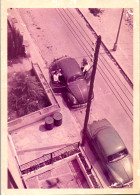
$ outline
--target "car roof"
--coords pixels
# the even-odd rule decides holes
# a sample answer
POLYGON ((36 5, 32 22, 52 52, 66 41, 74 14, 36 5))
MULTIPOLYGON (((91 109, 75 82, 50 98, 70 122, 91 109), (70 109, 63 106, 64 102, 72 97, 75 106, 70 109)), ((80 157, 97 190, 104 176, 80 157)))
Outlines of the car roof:
POLYGON ((108 127, 105 128, 101 130, 97 133, 95 137, 96 137, 99 143, 104 151, 105 155, 108 156, 116 153, 121 151, 122 150, 126 148, 124 144, 124 143, 121 138, 117 132, 114 128, 108 126, 108 127))
POLYGON ((66 58, 61 59, 54 63, 58 66, 59 66, 60 69, 61 67, 62 73, 67 81, 68 80, 73 76, 76 75, 82 75, 82 72, 79 65, 75 59, 73 58, 68 57, 66 58))

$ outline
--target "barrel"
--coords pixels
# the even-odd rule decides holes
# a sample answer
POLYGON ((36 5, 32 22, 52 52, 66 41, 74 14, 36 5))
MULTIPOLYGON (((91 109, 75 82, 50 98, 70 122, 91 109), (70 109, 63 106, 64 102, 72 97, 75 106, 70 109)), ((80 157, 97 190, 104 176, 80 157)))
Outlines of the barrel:
POLYGON ((53 116, 55 126, 60 126, 62 123, 62 114, 60 112, 56 112, 53 116))
POLYGON ((54 121, 53 117, 46 117, 45 120, 45 128, 48 130, 52 130, 54 126, 54 121))

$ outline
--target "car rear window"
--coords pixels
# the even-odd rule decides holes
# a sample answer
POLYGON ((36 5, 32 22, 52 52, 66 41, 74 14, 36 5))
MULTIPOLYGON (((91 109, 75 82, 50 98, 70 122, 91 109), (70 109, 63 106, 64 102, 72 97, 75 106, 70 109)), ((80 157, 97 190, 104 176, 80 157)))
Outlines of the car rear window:
POLYGON ((123 158, 127 155, 128 155, 128 150, 126 148, 122 150, 121 151, 109 156, 108 157, 108 162, 113 162, 123 158))

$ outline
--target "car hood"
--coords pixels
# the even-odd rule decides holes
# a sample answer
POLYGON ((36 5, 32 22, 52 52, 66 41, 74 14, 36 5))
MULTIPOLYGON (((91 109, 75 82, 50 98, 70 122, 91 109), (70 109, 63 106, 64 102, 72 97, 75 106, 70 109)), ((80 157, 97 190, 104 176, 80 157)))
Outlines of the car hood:
POLYGON ((107 166, 112 174, 114 178, 116 183, 121 184, 125 184, 129 182, 133 179, 133 172, 132 163, 132 159, 130 155, 125 156, 127 157, 122 158, 122 159, 115 162, 109 163, 108 162, 107 166))
POLYGON ((87 103, 88 99, 88 96, 89 88, 85 80, 81 79, 68 83, 68 88, 75 97, 77 99, 78 103, 82 104, 87 103))

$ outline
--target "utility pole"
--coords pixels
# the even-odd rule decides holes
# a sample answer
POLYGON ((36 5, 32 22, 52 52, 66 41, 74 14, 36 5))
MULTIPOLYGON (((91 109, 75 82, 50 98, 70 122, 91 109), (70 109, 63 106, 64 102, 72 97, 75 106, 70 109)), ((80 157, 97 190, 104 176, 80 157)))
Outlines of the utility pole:
POLYGON ((114 44, 113 51, 116 51, 117 49, 117 43, 119 35, 121 24, 123 16, 124 9, 123 7, 122 12, 120 22, 117 35, 116 40, 114 44))
POLYGON ((84 127, 82 133, 82 141, 81 145, 83 146, 85 142, 85 132, 87 131, 87 127, 89 116, 90 111, 91 99, 93 92, 93 88, 95 77, 96 70, 97 68, 98 56, 101 43, 101 36, 98 36, 95 50, 94 57, 93 67, 91 75, 90 86, 89 90, 88 99, 87 105, 85 118, 84 123, 84 127))

